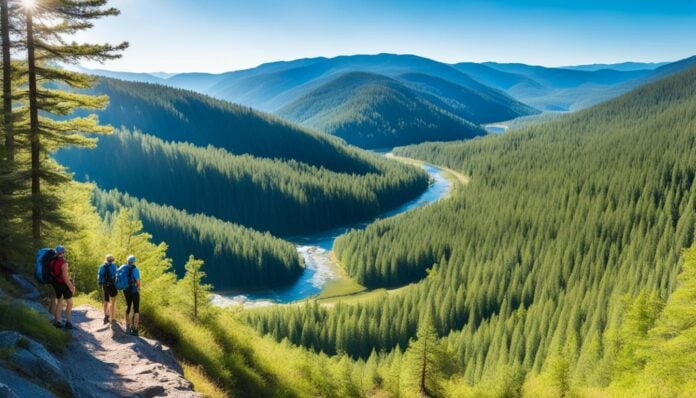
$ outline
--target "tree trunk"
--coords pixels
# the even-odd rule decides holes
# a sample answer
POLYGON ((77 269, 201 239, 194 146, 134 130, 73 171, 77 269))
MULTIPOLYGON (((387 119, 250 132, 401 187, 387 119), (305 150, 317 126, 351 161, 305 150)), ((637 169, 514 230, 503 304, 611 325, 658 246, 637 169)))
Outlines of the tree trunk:
POLYGON ((195 320, 197 320, 198 299, 198 273, 199 272, 195 271, 192 279, 193 281, 193 299, 194 297, 193 306, 193 316, 195 320))
POLYGON ((41 218, 42 220, 41 207, 40 174, 40 147, 38 115, 37 94, 37 86, 33 31, 33 23, 31 11, 28 7, 26 13, 27 43, 28 72, 29 86, 30 135, 31 147, 31 184, 32 206, 32 236, 35 248, 40 247, 41 227, 41 218))
POLYGON ((427 393, 425 383, 426 379, 427 357, 427 339, 424 338, 423 347, 423 351, 421 369, 420 381, 419 385, 420 389, 420 396, 427 396, 427 393))
POLYGON ((0 0, 0 10, 1 32, 2 47, 3 73, 2 82, 3 80, 3 121, 5 136, 6 158, 8 162, 14 162, 14 138, 13 127, 11 118, 12 114, 11 66, 10 49, 9 22, 8 0, 0 0))

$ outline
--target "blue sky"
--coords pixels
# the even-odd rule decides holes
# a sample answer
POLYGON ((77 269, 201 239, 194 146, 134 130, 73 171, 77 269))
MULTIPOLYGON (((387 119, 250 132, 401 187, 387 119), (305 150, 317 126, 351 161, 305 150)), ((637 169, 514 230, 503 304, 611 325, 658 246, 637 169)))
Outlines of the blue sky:
POLYGON ((102 65, 89 64, 85 66, 127 71, 174 72, 194 71, 217 72, 249 68, 265 62, 311 57, 388 52, 415 54, 446 62, 475 61, 519 62, 552 66, 629 61, 667 61, 680 59, 696 54, 696 1, 642 1, 603 1, 501 0, 497 1, 345 0, 112 0, 110 4, 122 10, 122 15, 98 21, 93 30, 80 35, 79 39, 98 42, 127 40, 132 44, 121 59, 102 65))

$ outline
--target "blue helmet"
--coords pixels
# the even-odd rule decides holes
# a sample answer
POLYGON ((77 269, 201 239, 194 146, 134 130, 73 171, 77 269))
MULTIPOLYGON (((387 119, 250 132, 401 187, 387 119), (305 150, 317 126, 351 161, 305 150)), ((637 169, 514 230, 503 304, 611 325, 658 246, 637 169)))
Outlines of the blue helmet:
POLYGON ((61 254, 65 252, 65 247, 61 245, 57 245, 59 246, 56 246, 55 251, 56 253, 61 254))
POLYGON ((133 255, 131 255, 127 257, 127 262, 130 263, 135 263, 136 261, 136 257, 133 255))

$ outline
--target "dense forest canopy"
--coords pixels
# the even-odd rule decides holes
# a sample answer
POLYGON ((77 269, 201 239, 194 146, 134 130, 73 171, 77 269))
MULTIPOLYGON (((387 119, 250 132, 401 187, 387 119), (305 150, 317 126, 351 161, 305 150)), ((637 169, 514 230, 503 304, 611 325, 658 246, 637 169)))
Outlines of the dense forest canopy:
POLYGON ((458 370, 469 384, 509 378, 511 372, 551 374, 550 386, 565 395, 569 386, 608 386, 616 360, 616 337, 628 301, 644 293, 666 298, 675 288, 681 265, 679 253, 693 242, 696 219, 696 67, 590 109, 546 123, 500 135, 451 144, 431 143, 397 149, 396 153, 447 166, 471 176, 472 182, 451 199, 410 213, 408 217, 386 219, 340 238, 334 252, 351 275, 370 286, 397 286, 424 276, 422 282, 381 298, 352 305, 288 307, 254 311, 246 317, 260 331, 329 353, 346 352, 355 357, 367 358, 372 351, 404 349, 425 317, 431 318, 436 332, 444 338, 458 370))
POLYGON ((263 231, 269 231, 277 235, 287 235, 321 230, 370 218, 417 195, 427 187, 429 177, 423 170, 366 153, 354 152, 355 159, 370 165, 375 171, 365 174, 339 173, 295 161, 261 158, 248 155, 234 155, 225 150, 211 146, 199 147, 186 143, 166 142, 156 137, 136 132, 121 131, 102 139, 94 150, 68 149, 55 154, 56 159, 69 168, 78 178, 93 181, 103 189, 118 189, 123 192, 155 203, 167 205, 193 213, 201 213, 263 231))
POLYGON ((124 208, 133 210, 136 216, 143 222, 144 228, 152 234, 154 241, 168 243, 168 256, 172 259, 174 271, 181 277, 184 273, 183 267, 190 254, 194 254, 205 262, 206 281, 213 284, 216 290, 240 288, 268 287, 291 282, 298 277, 303 270, 299 257, 294 245, 265 233, 265 234, 208 216, 200 214, 190 214, 185 211, 135 198, 115 190, 107 191, 96 189, 93 200, 101 216, 108 220, 124 208))

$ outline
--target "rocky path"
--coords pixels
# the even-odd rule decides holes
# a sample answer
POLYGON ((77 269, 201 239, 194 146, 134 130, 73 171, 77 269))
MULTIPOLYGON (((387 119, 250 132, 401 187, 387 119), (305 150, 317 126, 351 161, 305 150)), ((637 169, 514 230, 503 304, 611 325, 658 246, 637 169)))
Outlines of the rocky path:
POLYGON ((183 377, 183 371, 168 348, 153 340, 127 335, 122 326, 116 323, 103 324, 103 313, 90 306, 83 305, 73 309, 73 323, 76 327, 72 332, 72 339, 66 352, 61 359, 70 375, 73 388, 78 397, 156 397, 160 396, 177 397, 195 397, 200 396, 193 392, 191 383, 183 377))

